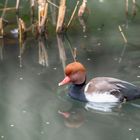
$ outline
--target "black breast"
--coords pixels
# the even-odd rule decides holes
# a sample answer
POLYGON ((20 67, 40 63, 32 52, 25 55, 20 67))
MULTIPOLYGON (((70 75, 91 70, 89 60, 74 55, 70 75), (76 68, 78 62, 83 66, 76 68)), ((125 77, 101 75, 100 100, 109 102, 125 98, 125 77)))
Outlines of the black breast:
POLYGON ((71 98, 81 101, 87 102, 86 98, 85 97, 84 90, 85 84, 77 85, 73 84, 71 85, 70 85, 68 93, 71 98))

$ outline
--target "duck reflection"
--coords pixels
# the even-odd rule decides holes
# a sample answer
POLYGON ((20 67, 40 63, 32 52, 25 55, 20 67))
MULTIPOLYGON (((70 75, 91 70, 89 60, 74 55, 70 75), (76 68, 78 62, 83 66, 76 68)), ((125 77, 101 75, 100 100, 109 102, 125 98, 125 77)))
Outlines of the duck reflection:
POLYGON ((58 112, 62 117, 64 121, 65 126, 69 128, 77 128, 81 127, 84 123, 86 119, 85 118, 85 112, 84 108, 78 108, 73 105, 72 108, 67 111, 61 111, 59 110, 58 112))

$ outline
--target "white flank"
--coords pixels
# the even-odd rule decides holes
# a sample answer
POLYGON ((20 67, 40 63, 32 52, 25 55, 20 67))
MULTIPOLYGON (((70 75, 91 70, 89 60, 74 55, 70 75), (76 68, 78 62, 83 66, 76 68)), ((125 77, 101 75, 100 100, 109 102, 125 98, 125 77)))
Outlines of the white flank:
POLYGON ((85 92, 86 99, 90 102, 99 102, 97 103, 102 102, 102 103, 105 102, 103 103, 108 102, 119 102, 119 99, 113 95, 112 95, 108 92, 100 93, 96 92, 92 93, 87 93, 85 92))

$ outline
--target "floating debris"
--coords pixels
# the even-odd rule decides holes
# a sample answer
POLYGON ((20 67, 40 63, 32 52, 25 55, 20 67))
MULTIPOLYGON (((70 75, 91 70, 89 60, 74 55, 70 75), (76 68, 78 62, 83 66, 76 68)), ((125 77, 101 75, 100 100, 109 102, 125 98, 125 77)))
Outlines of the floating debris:
POLYGON ((133 129, 131 128, 127 129, 130 131, 133 129))
POLYGON ((52 69, 56 70, 58 68, 55 67, 52 69))
POLYGON ((140 75, 138 75, 137 78, 140 78, 140 75))
POLYGON ((136 140, 139 140, 139 138, 136 138, 136 140))

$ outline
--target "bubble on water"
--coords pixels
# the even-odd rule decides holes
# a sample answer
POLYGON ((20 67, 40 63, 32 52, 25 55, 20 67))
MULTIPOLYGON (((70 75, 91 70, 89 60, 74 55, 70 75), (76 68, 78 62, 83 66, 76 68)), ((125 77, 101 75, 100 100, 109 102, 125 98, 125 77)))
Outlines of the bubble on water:
POLYGON ((42 136, 44 133, 44 131, 41 131, 42 136))
POLYGON ((101 31, 101 28, 97 28, 98 31, 101 31))
POLYGON ((103 3, 105 1, 103 0, 99 0, 99 2, 103 3))
POLYGON ((14 124, 10 124, 10 127, 14 127, 14 124))
POLYGON ((100 41, 99 43, 97 43, 98 46, 102 46, 101 45, 100 41))
POLYGON ((92 59, 88 58, 86 59, 89 61, 92 59))
POLYGON ((1 139, 4 139, 4 136, 2 134, 1 139))
POLYGON ((116 57, 115 56, 114 61, 118 61, 118 58, 116 57))
POLYGON ((23 77, 18 78, 21 80, 23 80, 23 77))
POLYGON ((51 123, 47 121, 48 122, 44 122, 48 125, 51 123))
POLYGON ((24 114, 28 112, 26 110, 22 110, 23 115, 24 114))
POLYGON ((133 129, 131 128, 127 129, 130 131, 133 129))

